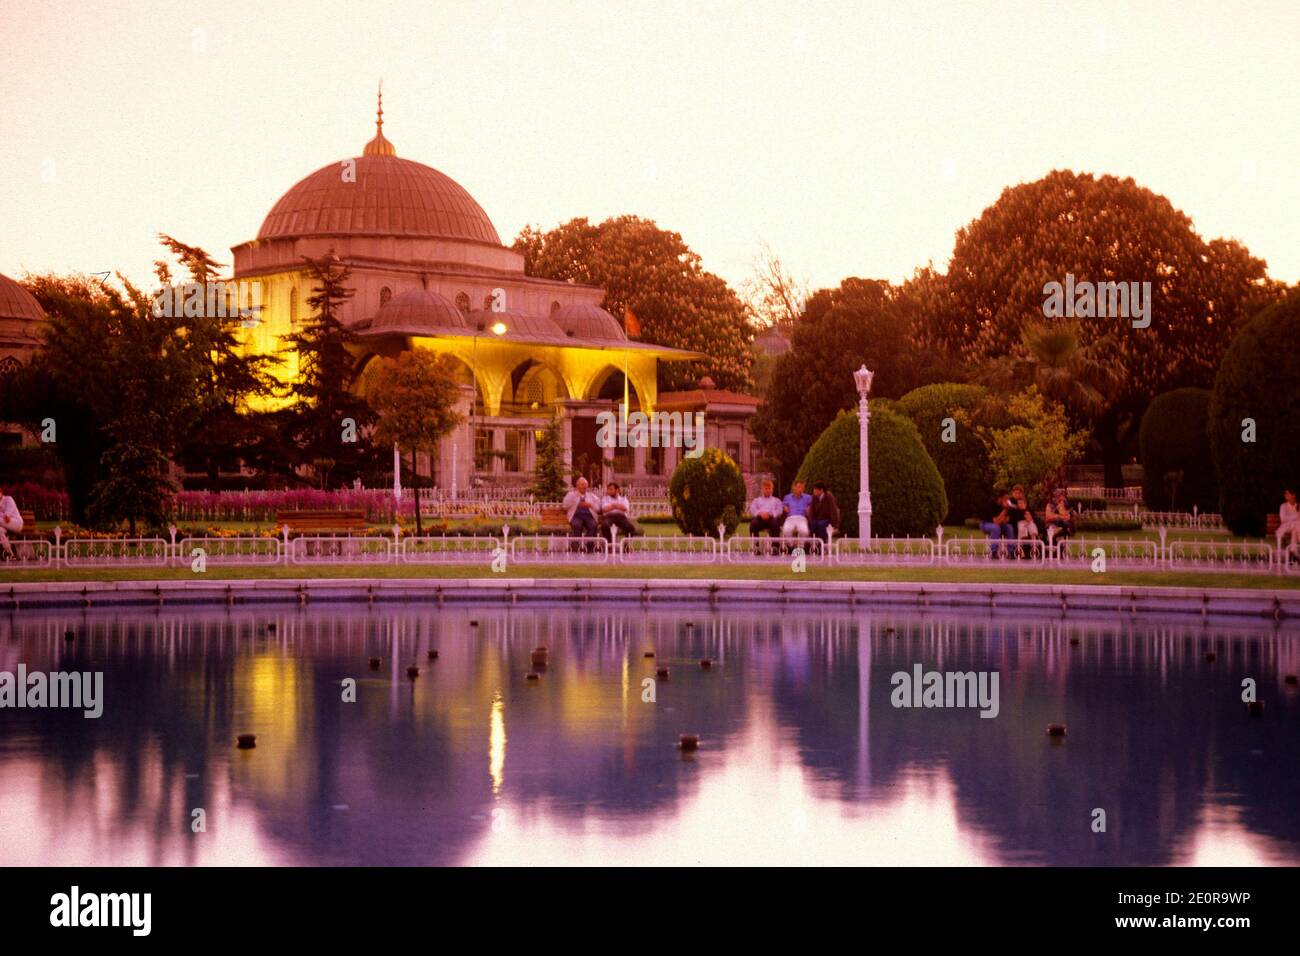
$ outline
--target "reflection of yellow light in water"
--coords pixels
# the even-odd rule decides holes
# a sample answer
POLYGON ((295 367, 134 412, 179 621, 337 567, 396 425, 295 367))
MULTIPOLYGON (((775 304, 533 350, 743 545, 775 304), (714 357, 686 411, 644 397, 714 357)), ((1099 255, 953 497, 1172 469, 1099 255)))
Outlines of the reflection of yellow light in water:
POLYGON ((493 793, 499 794, 503 781, 503 772, 505 756, 506 738, 504 722, 504 705, 499 691, 493 698, 490 719, 489 755, 489 773, 491 777, 493 793))
POLYGON ((629 667, 627 655, 625 652, 622 662, 622 702, 624 719, 626 722, 629 684, 629 667))

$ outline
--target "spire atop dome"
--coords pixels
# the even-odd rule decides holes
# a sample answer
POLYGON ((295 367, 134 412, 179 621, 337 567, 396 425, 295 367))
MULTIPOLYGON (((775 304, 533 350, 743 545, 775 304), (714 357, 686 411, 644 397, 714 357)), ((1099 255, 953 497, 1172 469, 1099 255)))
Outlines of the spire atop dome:
POLYGON ((382 96, 382 79, 379 83, 377 118, 377 132, 375 137, 363 147, 363 155, 372 156, 396 156, 395 146, 384 137, 382 130, 383 123, 382 96))

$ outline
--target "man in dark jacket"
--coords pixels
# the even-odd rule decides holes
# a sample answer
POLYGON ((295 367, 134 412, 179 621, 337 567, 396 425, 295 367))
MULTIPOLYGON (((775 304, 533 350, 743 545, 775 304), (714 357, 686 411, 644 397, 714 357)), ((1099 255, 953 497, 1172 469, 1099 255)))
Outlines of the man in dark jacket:
POLYGON ((809 528, 811 535, 829 543, 829 529, 840 527, 840 514, 836 500, 823 481, 815 481, 812 486, 812 502, 808 512, 809 528))

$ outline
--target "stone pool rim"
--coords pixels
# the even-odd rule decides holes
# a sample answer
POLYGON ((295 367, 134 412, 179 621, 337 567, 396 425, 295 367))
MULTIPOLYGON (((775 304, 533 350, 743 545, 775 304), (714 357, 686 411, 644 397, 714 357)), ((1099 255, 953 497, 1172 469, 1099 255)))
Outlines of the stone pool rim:
POLYGON ((968 608, 989 610, 1035 610, 1152 613, 1182 616, 1249 617, 1275 620, 1300 619, 1300 590, 1014 583, 1003 584, 951 582, 807 581, 787 584, 766 580, 715 580, 656 578, 516 578, 499 580, 474 577, 438 579, 321 578, 205 581, 16 582, 0 589, 0 607, 12 611, 41 608, 188 605, 306 604, 340 602, 530 603, 534 602, 592 604, 788 606, 827 605, 854 607, 968 608))

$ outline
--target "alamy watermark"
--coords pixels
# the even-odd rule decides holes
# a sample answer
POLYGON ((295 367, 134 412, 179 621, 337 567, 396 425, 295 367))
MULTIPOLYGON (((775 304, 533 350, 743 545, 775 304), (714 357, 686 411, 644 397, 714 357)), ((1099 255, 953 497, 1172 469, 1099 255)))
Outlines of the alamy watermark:
POLYGON ((1096 283, 1084 280, 1076 281, 1072 274, 1066 273, 1065 282, 1049 281, 1043 287, 1043 315, 1048 318, 1074 317, 1085 318, 1131 318, 1133 328, 1148 328, 1151 323, 1151 282, 1117 282, 1111 281, 1096 283))
POLYGON ((660 411, 648 414, 637 410, 627 414, 622 406, 618 412, 602 411, 595 416, 599 427, 596 444, 602 448, 656 448, 677 447, 686 449, 685 458, 696 458, 704 453, 705 417, 703 412, 689 413, 660 411))
POLYGON ((9 671, 0 671, 0 708, 62 708, 83 709, 83 716, 88 719, 98 719, 103 711, 103 672, 28 672, 25 664, 19 664, 16 674, 9 671))
POLYGON ((911 673, 904 671, 895 672, 891 677, 892 690, 890 700, 894 708, 980 708, 980 718, 995 718, 999 712, 999 671, 942 672, 938 671, 924 672, 921 663, 915 663, 911 673))
POLYGON ((262 283, 254 280, 193 282, 163 287, 155 296, 152 307, 153 317, 216 318, 239 317, 245 327, 257 325, 263 306, 262 283))

